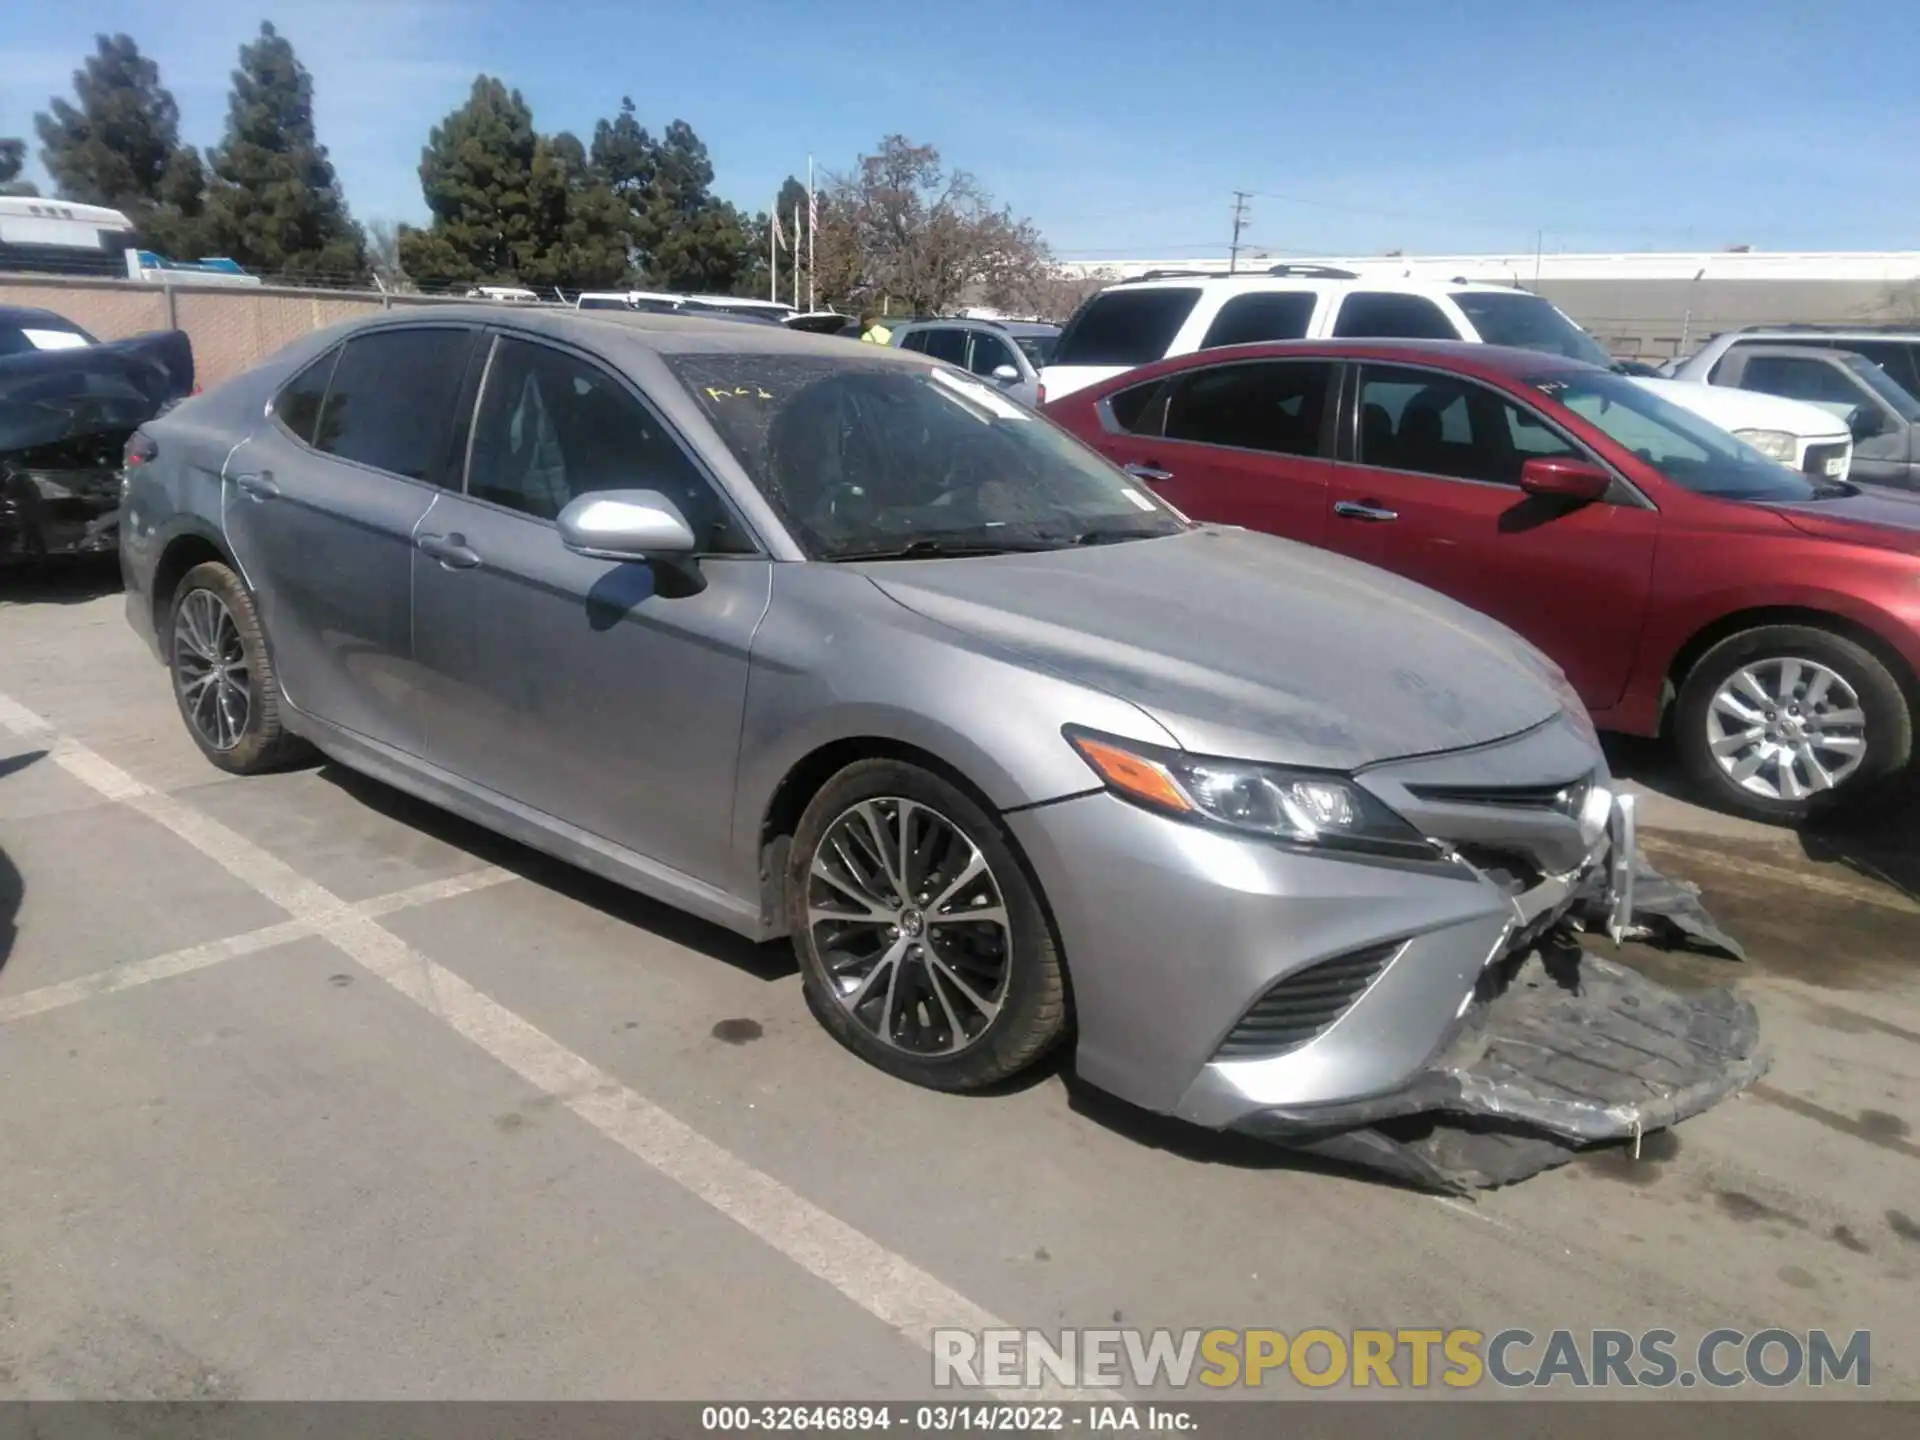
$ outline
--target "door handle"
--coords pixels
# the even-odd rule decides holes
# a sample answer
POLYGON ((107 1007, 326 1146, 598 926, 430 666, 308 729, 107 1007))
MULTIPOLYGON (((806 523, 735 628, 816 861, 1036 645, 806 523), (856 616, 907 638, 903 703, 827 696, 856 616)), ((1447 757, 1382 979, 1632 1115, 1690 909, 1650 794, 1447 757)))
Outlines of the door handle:
POLYGON ((464 535, 456 532, 446 535, 423 534, 416 537, 416 546, 420 551, 437 560, 444 566, 455 569, 465 569, 477 567, 482 563, 480 555, 466 545, 464 535))
POLYGON ((1174 478, 1173 473, 1146 462, 1132 462, 1123 466, 1124 472, 1151 485, 1169 481, 1174 478))
POLYGON ((234 484, 248 498, 258 502, 279 496, 280 490, 269 471, 236 475, 232 477, 234 484))
POLYGON ((1368 502, 1340 501, 1333 506, 1334 514, 1343 518, 1354 519, 1372 523, 1396 521, 1399 517, 1397 512, 1368 502))

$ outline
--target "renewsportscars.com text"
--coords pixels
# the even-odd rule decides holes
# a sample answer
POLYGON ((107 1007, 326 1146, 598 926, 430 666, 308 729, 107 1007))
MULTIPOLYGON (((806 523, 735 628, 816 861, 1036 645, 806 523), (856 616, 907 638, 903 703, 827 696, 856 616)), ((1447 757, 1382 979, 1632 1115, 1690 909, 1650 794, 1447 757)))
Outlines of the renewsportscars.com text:
POLYGON ((1715 1329, 1688 1343, 1671 1330, 1531 1330, 1407 1329, 1205 1330, 1071 1329, 1053 1332, 1007 1328, 978 1331, 939 1329, 933 1332, 933 1384, 941 1388, 983 1388, 1006 1392, 1052 1385, 1073 1389, 1248 1388, 1289 1384, 1314 1389, 1351 1388, 1689 1388, 1871 1386, 1871 1332, 1715 1329))

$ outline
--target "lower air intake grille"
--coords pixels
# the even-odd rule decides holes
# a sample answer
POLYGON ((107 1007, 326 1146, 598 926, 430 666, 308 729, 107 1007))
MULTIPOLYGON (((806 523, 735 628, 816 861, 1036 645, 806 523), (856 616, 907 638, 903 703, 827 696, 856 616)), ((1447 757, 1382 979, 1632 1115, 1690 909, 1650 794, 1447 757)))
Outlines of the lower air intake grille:
POLYGON ((1401 947, 1398 941, 1316 963, 1275 984, 1248 1010, 1219 1047, 1216 1059, 1240 1059, 1275 1056, 1299 1048, 1333 1024, 1375 979, 1401 947))

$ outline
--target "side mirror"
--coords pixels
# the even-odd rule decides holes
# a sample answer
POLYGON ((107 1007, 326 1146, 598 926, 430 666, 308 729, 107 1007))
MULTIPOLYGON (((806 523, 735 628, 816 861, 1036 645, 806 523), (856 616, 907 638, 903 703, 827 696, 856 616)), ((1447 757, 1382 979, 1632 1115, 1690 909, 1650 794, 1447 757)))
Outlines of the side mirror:
POLYGON ((1578 459, 1535 457, 1524 461, 1519 485, 1527 494, 1585 503, 1597 502, 1606 495, 1612 484, 1612 475, 1600 466, 1578 459))
POLYGON ((562 544, 571 551, 591 558, 626 561, 684 556, 696 550, 696 539, 688 522, 671 500, 652 490, 623 490, 591 493, 575 498, 559 514, 556 521, 562 544))
POLYGON ((1887 429, 1885 418, 1878 408, 1871 404, 1861 404, 1854 408, 1850 422, 1850 431, 1856 443, 1882 434, 1887 429))
POLYGON ((992 369, 991 378, 1003 385, 1018 383, 1020 376, 1016 368, 1007 364, 1002 364, 992 369))

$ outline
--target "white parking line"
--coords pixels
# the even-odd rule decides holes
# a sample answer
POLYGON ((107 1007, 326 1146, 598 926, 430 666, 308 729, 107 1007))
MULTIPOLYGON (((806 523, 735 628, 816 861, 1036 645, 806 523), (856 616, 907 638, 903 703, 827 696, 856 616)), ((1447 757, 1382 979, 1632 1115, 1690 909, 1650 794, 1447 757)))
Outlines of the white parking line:
MULTIPOLYGON (((414 948, 344 901, 225 825, 140 781, 78 742, 57 735, 46 720, 0 694, 0 724, 24 738, 48 740, 51 758, 77 780, 167 828, 367 969, 540 1090, 555 1097, 595 1129, 895 1330, 918 1348, 931 1352, 935 1328, 998 1329, 1007 1324, 936 1278, 714 1143, 414 948)), ((1012 1399, 1113 1399, 1103 1392, 1067 1391, 1050 1382, 1012 1399)))
MULTIPOLYGON (((320 933, 311 919, 298 918, 54 984, 0 999, 0 1025, 88 1000, 192 972, 320 933)), ((487 888, 516 878, 511 872, 491 866, 380 896, 348 908, 364 916, 384 915, 487 888)))

